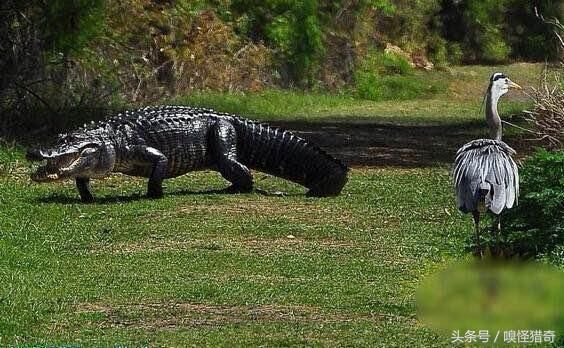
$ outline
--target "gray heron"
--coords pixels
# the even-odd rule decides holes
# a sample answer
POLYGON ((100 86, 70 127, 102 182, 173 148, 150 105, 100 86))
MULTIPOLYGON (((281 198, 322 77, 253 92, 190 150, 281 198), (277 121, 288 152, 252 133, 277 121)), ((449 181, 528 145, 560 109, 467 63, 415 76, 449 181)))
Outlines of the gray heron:
POLYGON ((461 147, 457 152, 453 172, 453 179, 456 193, 458 209, 464 213, 472 213, 475 227, 478 251, 480 252, 480 213, 491 212, 495 217, 491 230, 499 233, 501 229, 500 222, 500 213, 505 209, 509 209, 517 204, 519 189, 519 177, 517 165, 512 157, 516 152, 502 140, 502 126, 497 107, 500 98, 511 89, 522 89, 519 85, 513 82, 503 73, 494 73, 491 77, 486 96, 486 119, 489 129, 489 139, 477 139, 469 142, 461 147))

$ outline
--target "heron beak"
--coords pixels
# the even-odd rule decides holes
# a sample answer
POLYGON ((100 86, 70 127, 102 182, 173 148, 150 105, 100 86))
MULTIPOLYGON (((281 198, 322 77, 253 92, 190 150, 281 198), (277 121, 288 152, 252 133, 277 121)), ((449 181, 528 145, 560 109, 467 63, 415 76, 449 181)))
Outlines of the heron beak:
POLYGON ((522 90, 522 87, 516 83, 512 81, 509 81, 509 88, 511 89, 515 89, 522 90))

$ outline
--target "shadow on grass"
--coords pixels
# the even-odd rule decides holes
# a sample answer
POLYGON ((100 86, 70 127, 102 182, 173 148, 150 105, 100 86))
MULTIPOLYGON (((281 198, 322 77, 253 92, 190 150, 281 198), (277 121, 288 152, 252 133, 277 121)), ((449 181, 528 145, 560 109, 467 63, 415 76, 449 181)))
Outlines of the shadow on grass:
MULTIPOLYGON (((305 139, 319 146, 351 166, 387 167, 392 166, 412 168, 440 165, 452 165, 457 149, 469 141, 487 136, 487 126, 483 119, 454 123, 450 120, 445 120, 443 125, 439 119, 427 124, 403 123, 402 116, 395 117, 391 116, 378 120, 353 119, 343 116, 337 116, 327 120, 272 120, 268 123, 294 132, 305 139)), ((31 130, 18 132, 14 131, 14 139, 20 144, 26 146, 36 145, 54 137, 52 133, 56 130, 75 128, 73 124, 54 124, 46 134, 40 134, 29 137, 31 130)), ((526 154, 528 145, 517 136, 507 135, 503 138, 508 144, 517 150, 519 156, 526 154)), ((90 118, 101 119, 101 115, 112 114, 103 110, 92 114, 90 118)), ((86 117, 82 116, 81 121, 86 117)))
MULTIPOLYGON (((290 131, 319 146, 348 165, 355 167, 388 167, 417 168, 441 165, 451 166, 458 148, 469 141, 486 136, 487 128, 483 121, 478 120, 456 124, 434 125, 403 125, 363 121, 338 120, 326 122, 287 121, 271 122, 270 124, 290 131)), ((107 196, 96 197, 94 204, 116 204, 151 199, 140 193, 133 193, 129 195, 107 196)), ((37 198, 35 203, 51 203, 74 204, 81 202, 77 195, 52 194, 46 197, 37 198)), ((235 194, 227 189, 215 189, 201 191, 181 190, 164 193, 166 195, 178 196, 185 195, 235 194)), ((530 152, 530 148, 519 135, 509 135, 503 139, 518 151, 518 155, 522 156, 530 152)), ((267 196, 292 196, 297 194, 271 193, 256 188, 252 193, 267 196)))
MULTIPOLYGON (((399 125, 368 122, 314 122, 292 121, 271 122, 271 125, 280 127, 289 130, 324 149, 350 166, 386 167, 391 166, 414 168, 438 165, 452 165, 457 149, 470 140, 487 137, 487 127, 483 121, 476 120, 457 124, 439 125, 399 125)), ((503 139, 521 154, 527 153, 527 148, 517 136, 508 136, 503 139)))
MULTIPOLYGON (((279 192, 270 192, 256 188, 250 193, 241 193, 233 192, 227 188, 225 189, 216 189, 199 191, 181 190, 169 192, 165 192, 165 196, 171 196, 210 195, 216 194, 227 195, 234 195, 257 194, 269 197, 294 196, 302 196, 305 194, 290 194, 279 192)), ((150 201, 158 199, 148 197, 144 194, 137 193, 133 193, 130 195, 104 196, 96 197, 94 202, 87 204, 98 204, 102 205, 126 203, 130 202, 146 200, 150 201)), ((33 201, 38 204, 50 204, 54 203, 63 204, 81 204, 83 203, 78 196, 72 196, 61 193, 56 193, 41 197, 36 197, 33 201)))

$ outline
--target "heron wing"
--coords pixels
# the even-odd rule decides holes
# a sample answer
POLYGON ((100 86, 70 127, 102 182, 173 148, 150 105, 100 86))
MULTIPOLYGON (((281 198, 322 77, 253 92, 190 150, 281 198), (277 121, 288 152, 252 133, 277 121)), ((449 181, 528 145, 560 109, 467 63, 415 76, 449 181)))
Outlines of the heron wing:
POLYGON ((518 168, 516 163, 508 153, 504 153, 505 156, 502 162, 503 168, 502 172, 505 173, 505 180, 504 180, 506 192, 506 208, 511 208, 518 203, 519 189, 519 177, 518 168))
POLYGON ((491 187, 486 199, 486 205, 493 213, 498 214, 504 209, 513 207, 517 200, 519 190, 518 181, 518 169, 511 156, 516 152, 502 141, 487 139, 479 139, 467 143, 458 150, 453 171, 453 177, 458 207, 463 212, 468 212, 476 210, 480 197, 480 187, 491 187))
POLYGON ((480 169, 483 165, 482 160, 479 155, 479 147, 475 140, 463 146, 457 153, 453 173, 453 177, 457 200, 457 205, 460 210, 465 213, 473 211, 477 209, 478 199, 479 198, 478 191, 481 182, 480 169))

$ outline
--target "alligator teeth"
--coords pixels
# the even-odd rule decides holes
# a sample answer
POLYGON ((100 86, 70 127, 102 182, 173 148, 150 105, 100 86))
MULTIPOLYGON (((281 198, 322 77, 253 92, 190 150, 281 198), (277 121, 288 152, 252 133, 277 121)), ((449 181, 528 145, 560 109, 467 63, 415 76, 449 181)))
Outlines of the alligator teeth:
POLYGON ((59 178, 58 174, 48 174, 47 176, 49 179, 56 180, 59 178))

